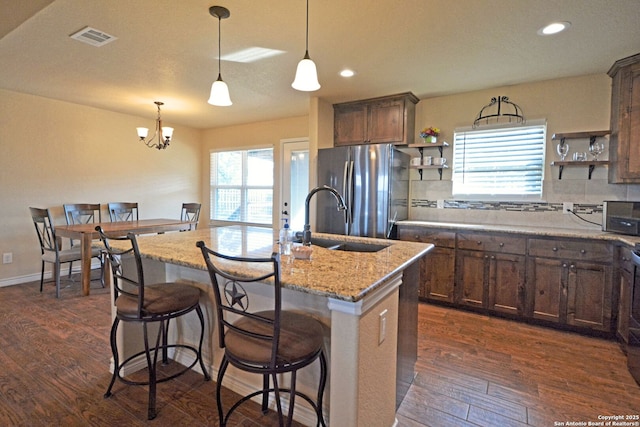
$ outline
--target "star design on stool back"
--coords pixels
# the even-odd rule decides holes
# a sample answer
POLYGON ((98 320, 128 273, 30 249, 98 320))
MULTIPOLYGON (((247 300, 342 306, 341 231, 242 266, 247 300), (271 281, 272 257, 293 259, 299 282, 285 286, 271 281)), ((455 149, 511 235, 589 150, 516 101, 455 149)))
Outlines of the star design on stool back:
POLYGON ((241 285, 234 281, 232 282, 228 282, 225 286, 225 297, 228 304, 232 307, 238 305, 245 312, 248 308, 248 301, 247 294, 245 290, 241 285), (246 301, 246 307, 244 306, 246 301))

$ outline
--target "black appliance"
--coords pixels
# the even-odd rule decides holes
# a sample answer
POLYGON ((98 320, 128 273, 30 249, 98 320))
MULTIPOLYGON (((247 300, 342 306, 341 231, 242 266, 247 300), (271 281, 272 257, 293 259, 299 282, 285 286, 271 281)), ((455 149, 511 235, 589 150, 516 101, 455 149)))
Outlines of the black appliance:
POLYGON ((640 386, 640 244, 636 244, 635 249, 631 254, 634 265, 634 274, 631 286, 630 299, 629 331, 627 353, 628 368, 631 374, 640 386))
POLYGON ((603 201, 603 219, 602 230, 606 231, 637 236, 640 235, 640 202, 626 201, 603 201))

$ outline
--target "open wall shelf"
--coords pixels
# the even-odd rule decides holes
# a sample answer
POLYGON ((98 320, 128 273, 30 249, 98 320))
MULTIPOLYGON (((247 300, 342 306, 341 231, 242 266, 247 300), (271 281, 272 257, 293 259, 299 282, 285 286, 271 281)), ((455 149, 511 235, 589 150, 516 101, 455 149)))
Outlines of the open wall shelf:
MULTIPOLYGON (((443 148, 449 146, 448 142, 442 141, 444 142, 428 143, 408 144, 407 147, 410 148, 415 148, 419 150, 420 154, 421 161, 423 160, 424 154, 423 150, 437 148, 442 159, 443 155, 443 148)), ((411 166, 411 169, 417 169, 420 176, 420 180, 424 179, 423 178, 423 169, 434 169, 438 170, 440 180, 442 180, 442 170, 448 168, 448 165, 444 165, 427 165, 411 166)))
MULTIPOLYGON (((552 135, 552 140, 559 140, 560 144, 564 144, 566 139, 589 139, 589 145, 592 145, 598 137, 603 137, 610 134, 610 130, 602 130, 600 131, 574 132, 570 133, 557 133, 552 135)), ((561 180, 564 167, 566 166, 571 167, 588 167, 588 179, 591 179, 593 171, 596 166, 609 164, 608 160, 588 160, 584 161, 555 161, 551 163, 551 166, 559 166, 559 180, 561 180)))

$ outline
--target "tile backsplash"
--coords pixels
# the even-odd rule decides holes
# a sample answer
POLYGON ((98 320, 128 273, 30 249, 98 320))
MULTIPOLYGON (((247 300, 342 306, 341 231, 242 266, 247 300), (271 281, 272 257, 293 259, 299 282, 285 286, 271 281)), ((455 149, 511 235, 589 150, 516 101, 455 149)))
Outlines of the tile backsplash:
POLYGON ((573 210, 576 215, 563 212, 563 203, 527 202, 468 201, 462 200, 433 200, 412 198, 409 216, 411 220, 418 220, 444 222, 457 222, 477 224, 494 224, 550 227, 584 229, 601 229, 603 204, 573 203, 573 210))
MULTIPOLYGON (((443 209, 474 209, 485 210, 527 212, 562 212, 563 207, 563 203, 525 202, 497 202, 475 201, 451 200, 443 200, 443 209)), ((580 214, 602 214, 603 204, 581 204, 573 203, 574 212, 580 214)), ((411 207, 418 207, 437 208, 439 204, 437 200, 412 199, 411 203, 411 207)))

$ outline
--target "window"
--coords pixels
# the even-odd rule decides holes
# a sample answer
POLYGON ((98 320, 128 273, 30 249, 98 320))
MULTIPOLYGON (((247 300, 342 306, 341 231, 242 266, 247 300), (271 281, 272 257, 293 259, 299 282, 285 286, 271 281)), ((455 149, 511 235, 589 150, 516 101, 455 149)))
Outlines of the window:
POLYGON ((542 195, 542 188, 546 134, 546 121, 540 120, 525 125, 492 127, 479 130, 470 128, 457 129, 454 134, 453 185, 452 194, 458 196, 485 197, 489 196, 520 199, 539 199, 542 195))
POLYGON ((210 159, 211 172, 210 179, 211 202, 210 213, 211 221, 217 221, 272 226, 273 187, 274 173, 273 148, 238 151, 212 152, 210 159))

